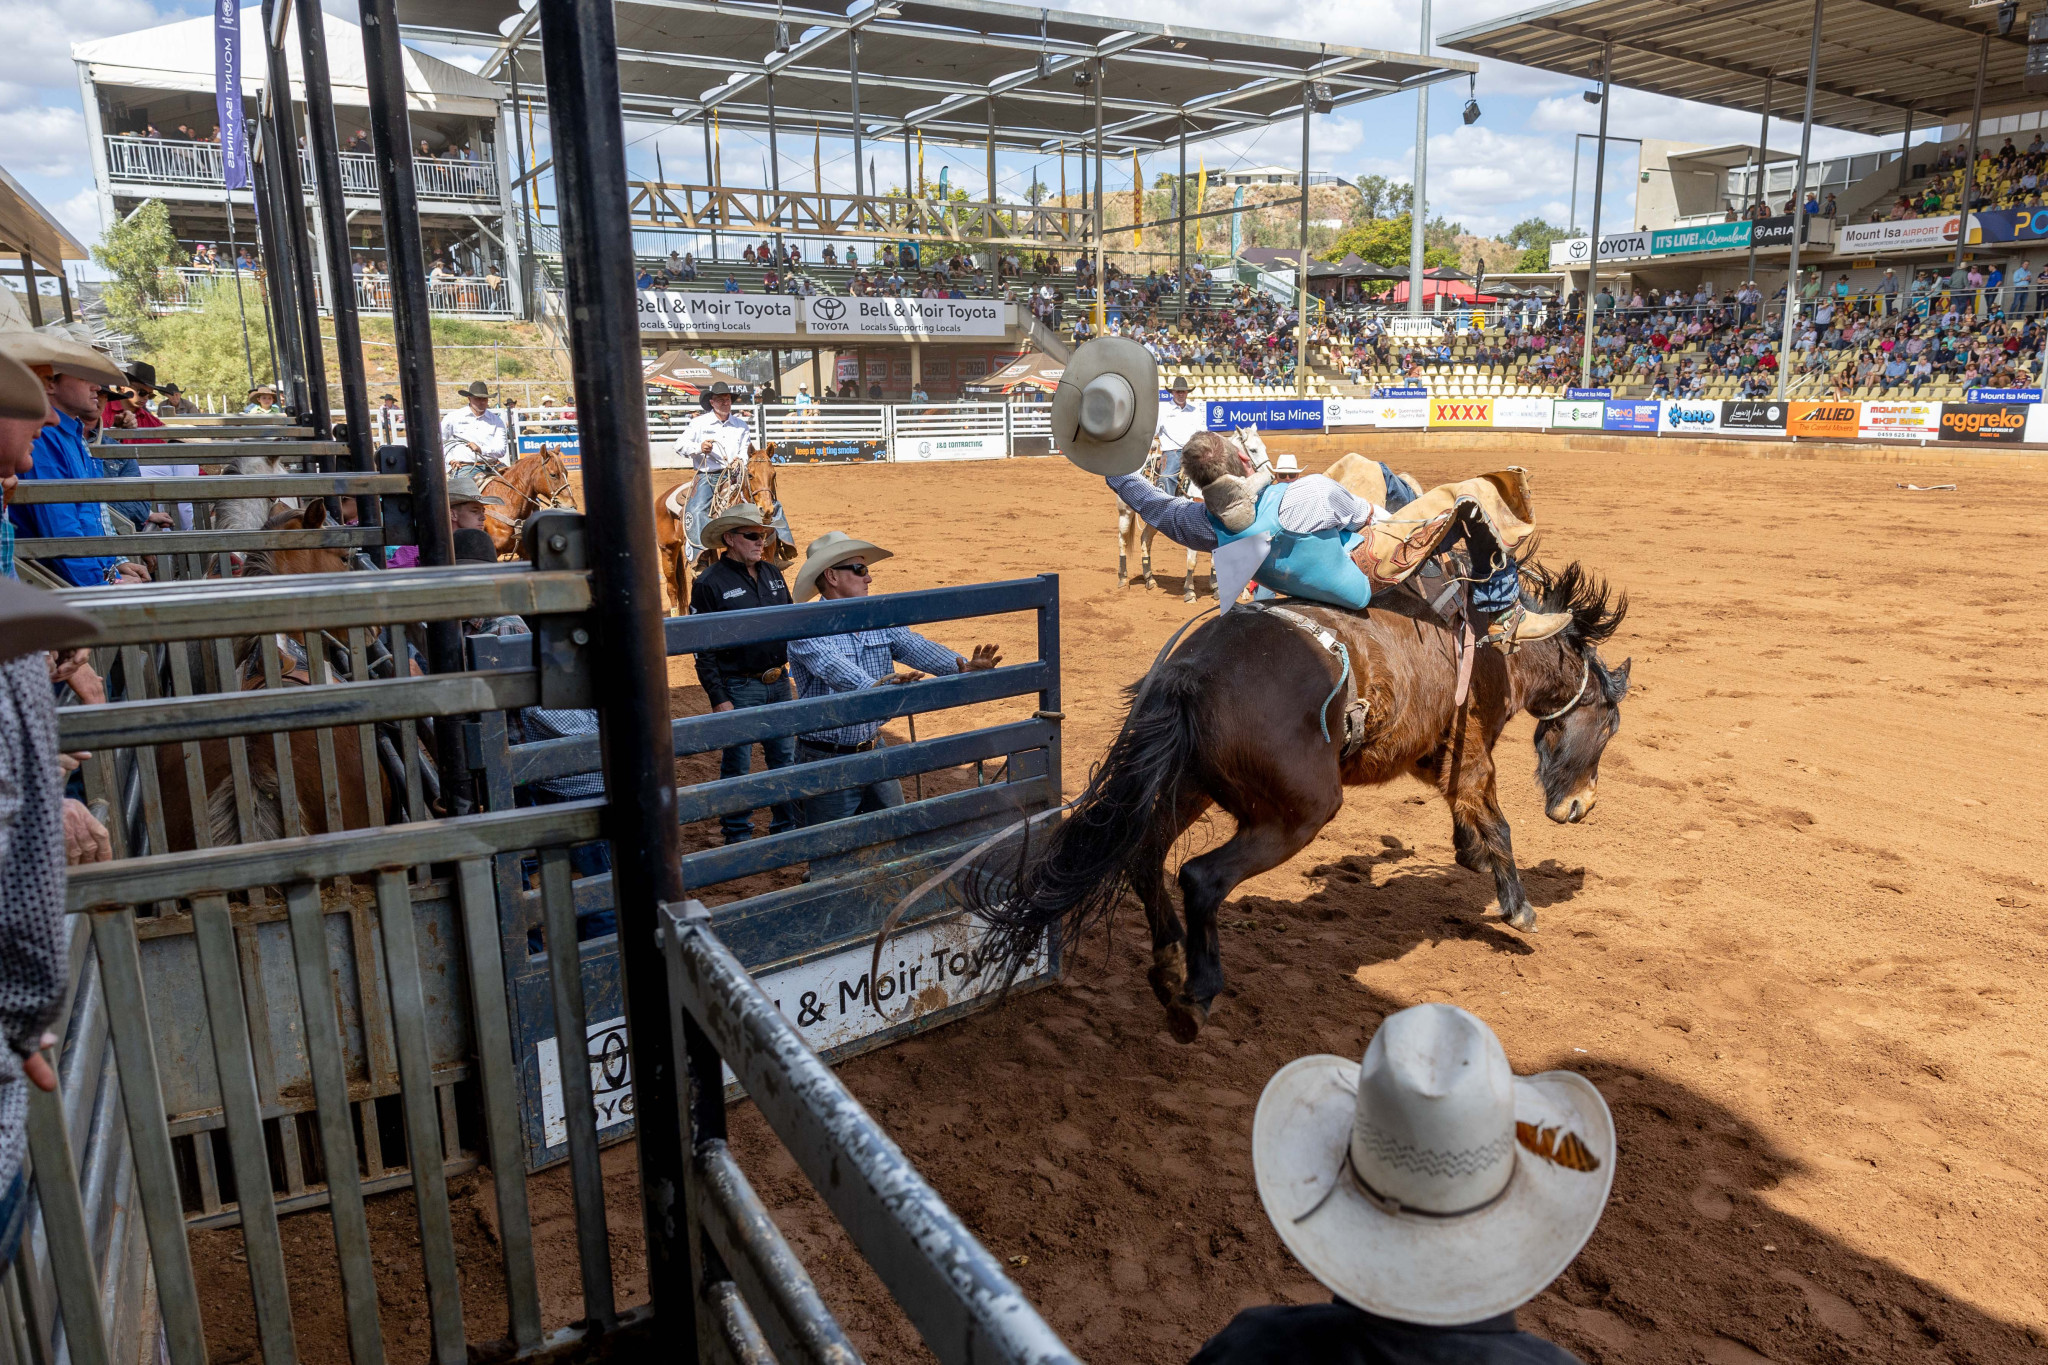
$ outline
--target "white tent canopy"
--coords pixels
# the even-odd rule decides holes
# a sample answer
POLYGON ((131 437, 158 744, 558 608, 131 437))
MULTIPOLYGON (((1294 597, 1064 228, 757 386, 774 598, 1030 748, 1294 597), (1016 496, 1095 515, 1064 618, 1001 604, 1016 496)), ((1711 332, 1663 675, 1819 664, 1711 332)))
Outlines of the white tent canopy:
MULTIPOLYGON (((73 45, 73 59, 86 65, 95 84, 211 93, 215 83, 213 19, 205 16, 73 45)), ((449 63, 408 47, 404 49, 405 82, 411 109, 488 117, 494 115, 501 92, 493 83, 449 63)), ((361 28, 323 11, 333 101, 340 106, 364 106, 368 103, 361 28)), ((245 97, 255 99, 264 84, 264 34, 261 9, 253 6, 240 10, 244 63, 242 76, 245 97)), ((294 99, 305 98, 295 31, 286 48, 294 99)))

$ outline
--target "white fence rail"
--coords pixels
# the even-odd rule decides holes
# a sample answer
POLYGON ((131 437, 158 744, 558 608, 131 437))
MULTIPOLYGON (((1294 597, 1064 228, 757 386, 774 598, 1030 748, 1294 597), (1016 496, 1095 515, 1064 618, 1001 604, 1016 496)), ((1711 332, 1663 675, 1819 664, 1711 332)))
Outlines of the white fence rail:
MULTIPOLYGON (((219 143, 119 135, 105 136, 109 179, 171 185, 220 186, 224 181, 219 143)), ((417 193, 426 199, 496 202, 499 197, 497 167, 493 161, 437 157, 414 158, 414 176, 417 193)), ((375 157, 359 153, 342 153, 340 160, 345 194, 374 196, 379 186, 375 157)), ((301 152, 301 178, 310 195, 314 181, 310 157, 301 152)))
MULTIPOLYGON (((516 316, 511 288, 501 277, 443 276, 428 279, 429 312, 439 315, 485 318, 510 318, 516 316)), ((151 309, 159 313, 190 311, 201 305, 203 291, 236 275, 251 281, 261 279, 261 271, 179 267, 159 271, 163 297, 151 309)), ((371 276, 354 280, 357 310, 371 315, 392 313, 391 288, 388 276, 371 276)), ((325 279, 315 273, 315 304, 325 312, 325 279)))

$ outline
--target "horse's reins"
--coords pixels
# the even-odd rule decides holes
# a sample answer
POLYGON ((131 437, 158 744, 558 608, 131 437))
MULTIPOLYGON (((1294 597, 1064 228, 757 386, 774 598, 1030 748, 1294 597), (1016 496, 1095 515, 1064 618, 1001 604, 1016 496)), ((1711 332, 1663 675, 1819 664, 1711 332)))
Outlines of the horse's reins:
POLYGON ((1531 713, 1538 722, 1546 722, 1560 718, 1578 706, 1583 698, 1590 680, 1590 657, 1582 654, 1582 675, 1580 684, 1570 701, 1557 710, 1547 714, 1538 715, 1531 713))

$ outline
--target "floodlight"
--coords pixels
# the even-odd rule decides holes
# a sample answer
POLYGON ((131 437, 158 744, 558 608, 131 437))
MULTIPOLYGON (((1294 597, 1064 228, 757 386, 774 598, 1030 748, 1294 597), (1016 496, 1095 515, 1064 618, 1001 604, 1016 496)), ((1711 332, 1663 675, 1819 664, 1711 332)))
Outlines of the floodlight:
POLYGON ((1092 64, 1085 62, 1075 67, 1073 77, 1073 85, 1079 89, 1085 89, 1093 83, 1093 73, 1092 64))
POLYGON ((1481 111, 1476 99, 1476 76, 1468 77, 1468 97, 1462 112, 1463 123, 1467 126, 1474 124, 1481 116, 1481 111))
POLYGON ((1596 105, 1601 103, 1603 96, 1599 90, 1588 90, 1582 93, 1583 100, 1587 103, 1596 105))
POLYGON ((1327 83, 1319 81, 1310 83, 1308 89, 1308 101, 1315 114, 1328 114, 1334 110, 1334 98, 1331 89, 1327 83))
POLYGON ((1996 16, 1996 31, 2001 38, 2009 35, 2016 21, 2018 9, 2017 0, 2004 0, 1999 4, 1996 16))

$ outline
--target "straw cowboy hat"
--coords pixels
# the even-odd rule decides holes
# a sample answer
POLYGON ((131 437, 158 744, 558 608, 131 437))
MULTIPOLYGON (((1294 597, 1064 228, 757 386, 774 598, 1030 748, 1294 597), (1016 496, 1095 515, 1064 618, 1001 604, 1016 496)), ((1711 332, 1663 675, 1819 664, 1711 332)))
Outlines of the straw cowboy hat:
POLYGON ((1534 1297, 1578 1255, 1600 1217, 1612 1184, 1616 1146, 1611 1114, 1595 1086, 1574 1072, 1514 1076, 1496 1035, 1481 1020, 1458 1007, 1423 1004, 1387 1017, 1358 1065, 1338 1056, 1303 1057, 1279 1071, 1266 1086, 1253 1121, 1253 1163, 1261 1200, 1288 1250, 1343 1301, 1382 1317, 1439 1327, 1472 1323, 1505 1313, 1534 1297))
POLYGON ((73 376, 99 386, 119 387, 127 385, 127 377, 103 354, 86 345, 46 331, 10 332, 0 333, 0 352, 32 367, 47 366, 56 374, 73 376))
POLYGON ((504 505, 503 499, 483 494, 475 473, 467 469, 451 470, 448 476, 448 502, 450 507, 465 504, 504 505))
POLYGON ((102 632, 97 620, 68 606, 52 592, 28 586, 10 578, 0 578, 0 662, 34 652, 65 649, 95 638, 102 632))
POLYGON ((805 560, 798 570, 792 592, 793 599, 798 602, 807 601, 818 595, 817 580, 820 574, 844 560, 862 555, 870 565, 893 556, 892 552, 866 541, 856 539, 838 531, 830 531, 815 539, 807 546, 805 560))
POLYGON ((1278 475, 1299 474, 1303 472, 1295 454, 1290 451, 1283 451, 1278 457, 1273 466, 1274 473, 1278 475))
POLYGON ((46 391, 42 382, 26 364, 9 355, 0 352, 0 418, 41 421, 46 414, 48 406, 46 391))
POLYGON ((1144 464, 1156 427, 1159 400, 1157 366, 1151 354, 1135 341, 1119 337, 1098 337, 1077 347, 1060 377, 1052 400, 1051 425, 1056 443, 1067 458, 1090 473, 1107 476, 1133 473, 1144 464))
POLYGON ((741 502, 705 523, 701 531, 702 543, 707 549, 723 549, 723 536, 728 532, 745 529, 765 530, 773 533, 776 529, 753 502, 741 502))

